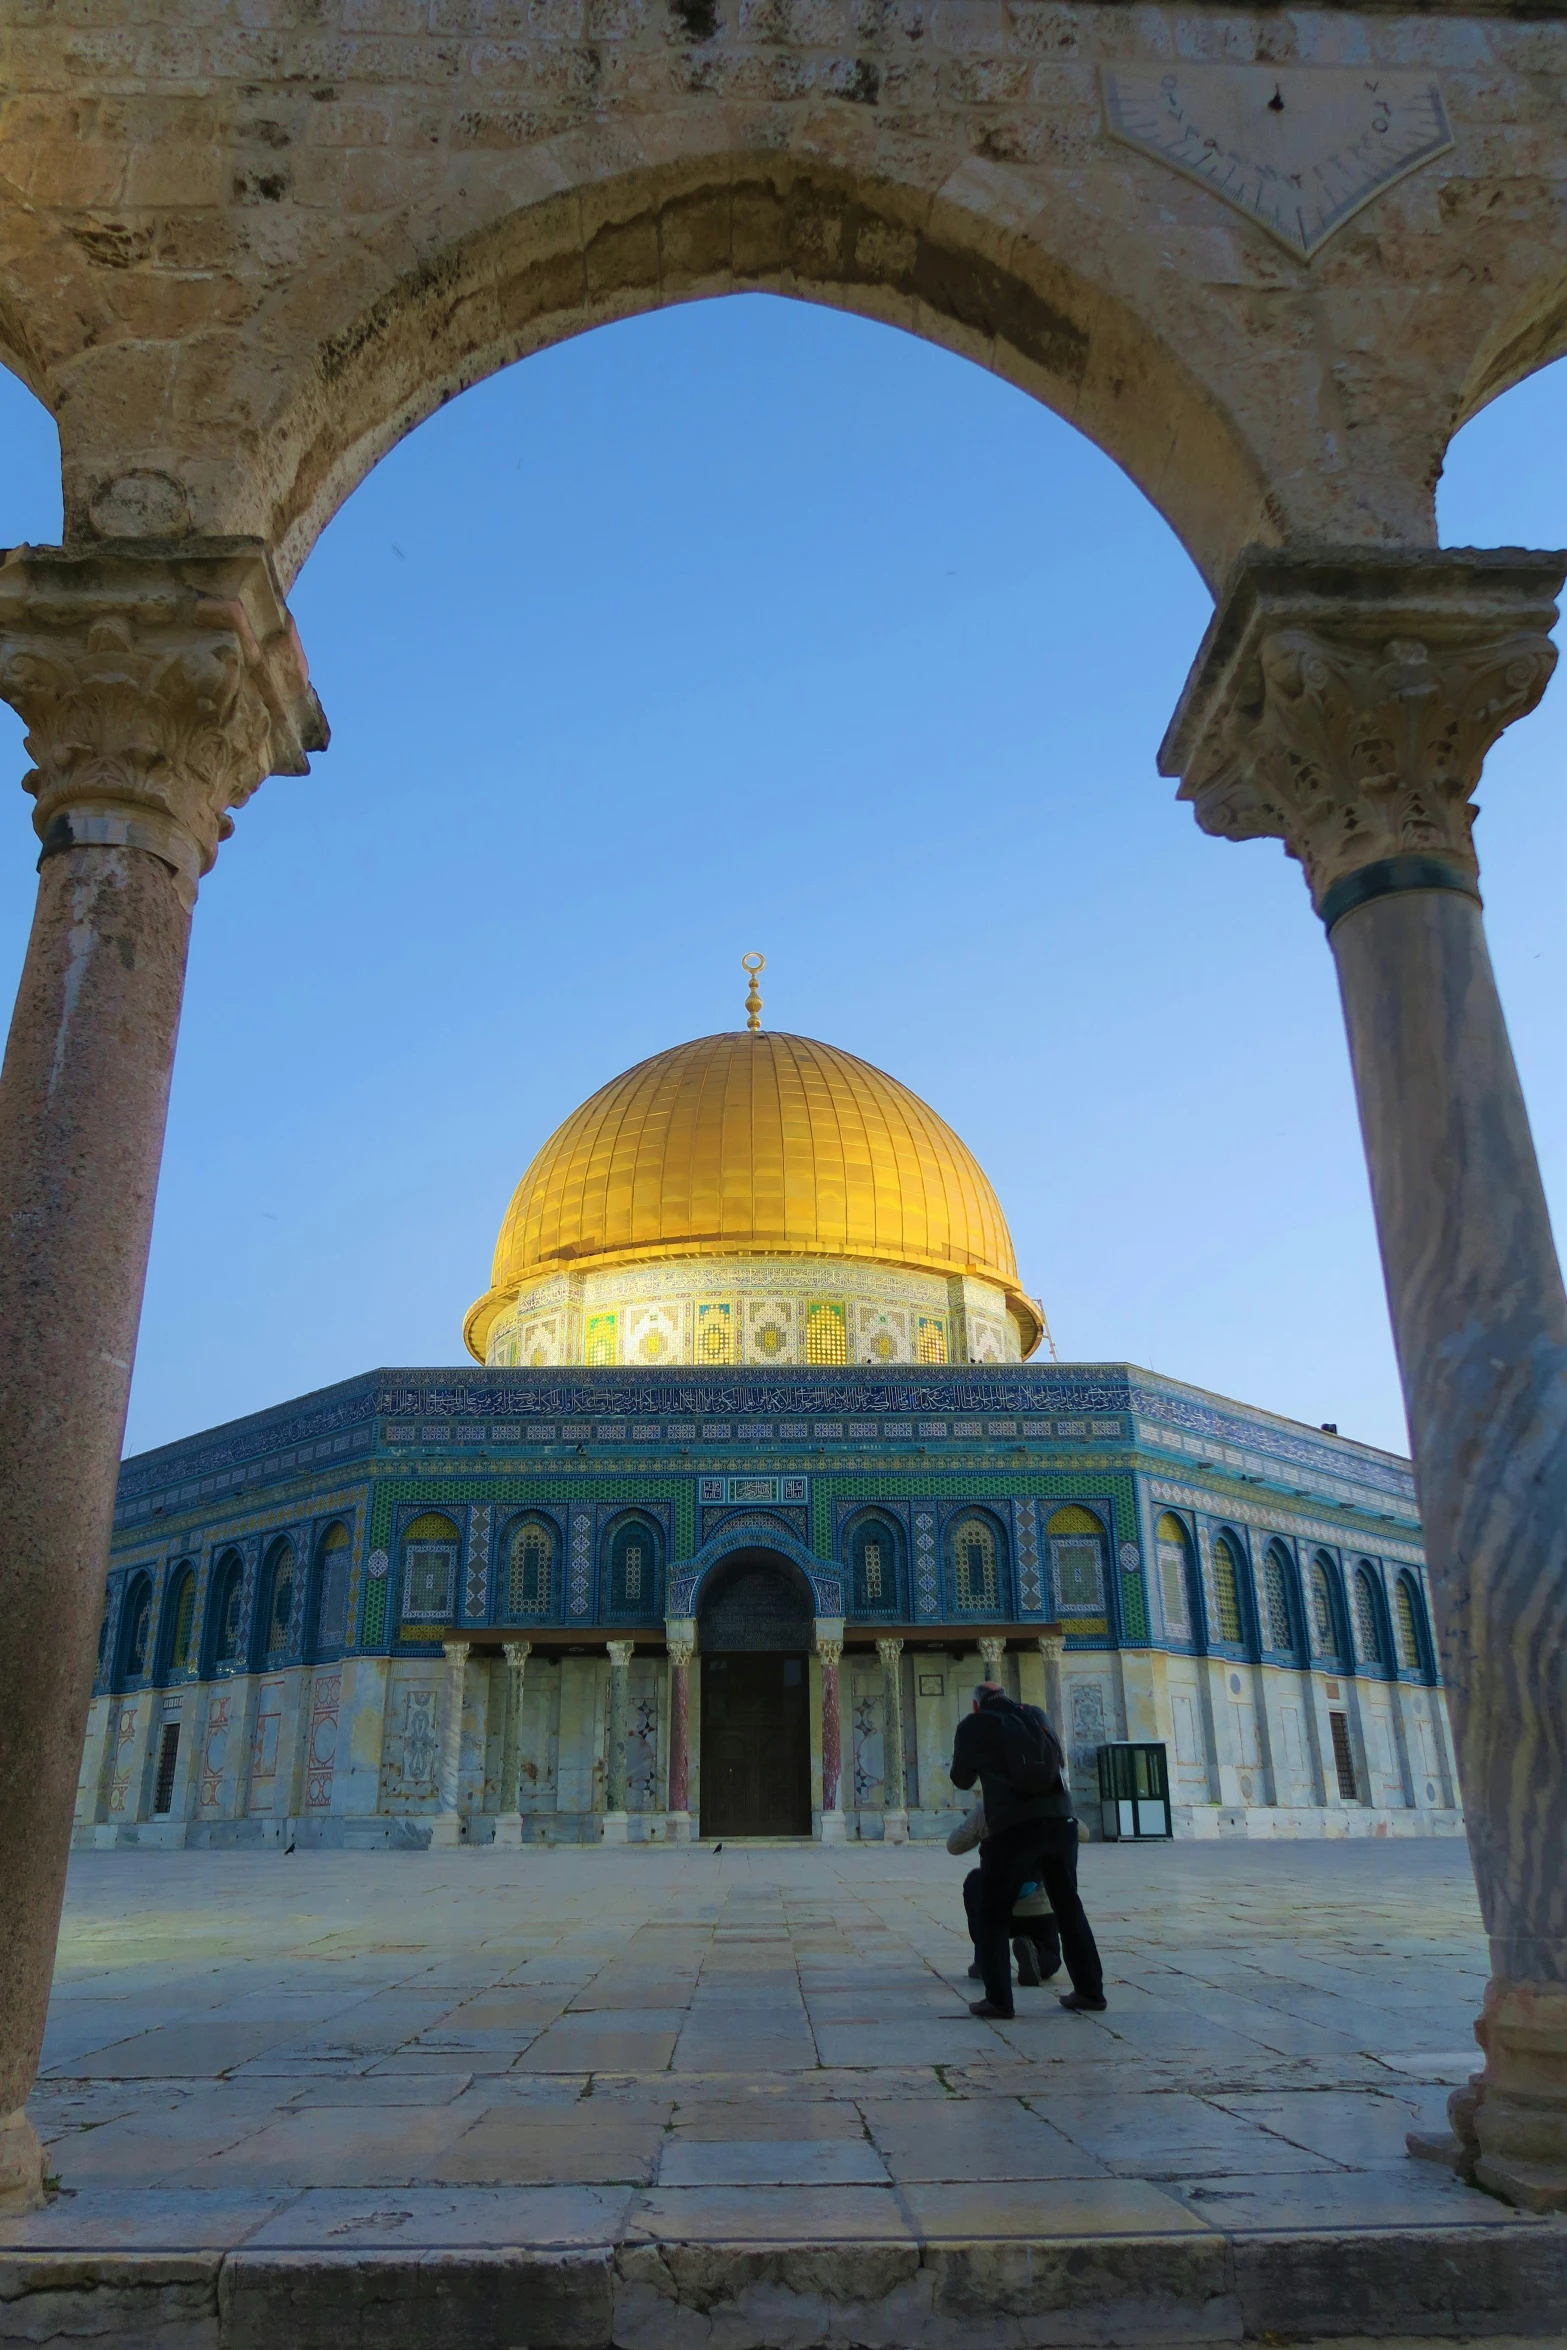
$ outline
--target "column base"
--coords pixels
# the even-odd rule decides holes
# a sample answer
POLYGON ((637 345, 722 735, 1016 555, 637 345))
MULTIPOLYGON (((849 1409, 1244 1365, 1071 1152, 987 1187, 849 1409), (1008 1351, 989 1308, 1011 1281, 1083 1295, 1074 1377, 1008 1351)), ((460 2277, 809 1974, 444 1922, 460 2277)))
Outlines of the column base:
POLYGON ((888 1809, 883 1816, 883 1842, 890 1844, 903 1844, 908 1841, 909 1829, 908 1815, 906 1809, 888 1809))
POLYGON ((1518 2207, 1540 2213, 1567 2211, 1567 1984, 1491 1978, 1474 2034, 1485 2053, 1486 2065, 1448 2099, 1451 2138, 1411 2133, 1405 2138, 1408 2151, 1417 2158, 1445 2161, 1461 2176, 1518 2207))
POLYGON ((495 1848, 509 1850, 520 1850, 523 1843, 523 1823, 520 1813, 515 1812, 497 1815, 492 1843, 495 1848))
POLYGON ((0 2213, 14 2214, 40 2209, 45 2203, 43 2150, 35 2129, 24 2111, 18 2110, 0 2119, 0 2213))
POLYGON ((430 1823, 430 1849, 444 1849, 456 1847, 462 1841, 462 1822, 460 1813, 442 1811, 432 1816, 430 1823))
POLYGON ((692 1825, 689 1813, 684 1811, 666 1813, 666 1840, 673 1843, 692 1841, 692 1825))
POLYGON ((629 1815, 624 1811, 610 1811, 602 1815, 602 1842, 607 1845, 626 1845, 629 1841, 629 1815))
POLYGON ((823 1844, 842 1844, 846 1842, 846 1822, 841 1810, 824 1811, 820 1814, 818 1836, 823 1844))

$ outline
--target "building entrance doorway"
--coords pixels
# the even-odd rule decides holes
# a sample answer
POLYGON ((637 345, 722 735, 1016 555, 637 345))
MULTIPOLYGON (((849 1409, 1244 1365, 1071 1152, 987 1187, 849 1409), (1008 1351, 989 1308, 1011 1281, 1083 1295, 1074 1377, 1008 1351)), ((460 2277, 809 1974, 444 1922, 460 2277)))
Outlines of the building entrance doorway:
POLYGON ((702 1657, 700 1833, 703 1838, 810 1835, 811 1813, 808 1659, 802 1654, 738 1653, 702 1657))
POLYGON ((809 1835, 812 1827, 809 1655, 814 1631, 814 1601, 806 1580, 783 1556, 759 1549, 738 1552, 710 1574, 698 1606, 698 1637, 701 1660, 700 1769, 700 1833, 704 1838, 809 1835))

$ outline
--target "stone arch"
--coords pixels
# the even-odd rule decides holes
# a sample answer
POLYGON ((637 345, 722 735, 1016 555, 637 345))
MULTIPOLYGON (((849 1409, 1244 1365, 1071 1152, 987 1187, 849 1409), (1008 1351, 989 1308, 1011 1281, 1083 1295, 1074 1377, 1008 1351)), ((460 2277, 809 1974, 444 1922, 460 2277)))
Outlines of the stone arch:
MULTIPOLYGON (((1282 538, 1283 516, 1269 495, 1264 464, 1221 397, 1122 294, 1113 261, 1087 276, 1069 224, 1031 219, 1019 235, 994 185, 941 196, 808 157, 718 151, 579 185, 477 228, 381 284, 315 348, 261 436, 247 475, 220 517, 223 528, 257 531, 272 544, 286 589, 331 516, 388 450, 450 398, 519 359, 592 327, 679 302, 747 291, 778 293, 875 318, 974 359, 1050 407, 1108 453, 1166 518, 1212 586, 1241 544, 1282 538)), ((1185 345, 1199 348, 1203 329, 1194 317, 1185 345)), ((562 176, 585 167, 557 156, 562 176)))
POLYGON ((673 1618, 696 1616, 706 1580, 714 1568, 741 1551, 773 1553, 800 1572, 812 1592, 815 1615, 829 1619, 842 1616, 842 1592, 839 1577, 831 1563, 818 1560, 783 1521, 763 1512, 750 1513, 725 1521, 693 1559, 670 1569, 667 1587, 667 1612, 673 1618))
POLYGON ((810 1574, 769 1544, 754 1543, 731 1551, 706 1574, 697 1607, 698 1635, 703 1654, 724 1650, 808 1648, 813 1641, 817 1599, 810 1574))
POLYGON ((1531 376, 1567 355, 1567 267, 1558 267, 1536 279, 1520 302, 1492 329, 1479 348, 1457 401, 1448 439, 1454 437, 1479 411, 1531 376))

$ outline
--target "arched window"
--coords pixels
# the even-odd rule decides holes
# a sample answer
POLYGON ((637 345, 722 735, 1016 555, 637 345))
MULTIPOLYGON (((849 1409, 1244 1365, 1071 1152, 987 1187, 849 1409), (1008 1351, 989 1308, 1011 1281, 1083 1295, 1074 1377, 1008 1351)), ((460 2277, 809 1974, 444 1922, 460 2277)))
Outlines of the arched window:
POLYGON ((164 1610, 164 1622, 167 1627, 167 1652, 164 1664, 164 1673, 187 1672, 194 1662, 193 1643, 196 1585, 193 1565, 187 1561, 178 1566, 172 1579, 164 1610))
POLYGON ((211 1656, 214 1671, 233 1671, 240 1665, 242 1654, 242 1613, 244 1590, 244 1565, 238 1552, 231 1550, 222 1555, 215 1569, 211 1656))
POLYGON ((261 1650, 263 1663, 271 1668, 280 1665, 286 1656, 293 1610, 296 1558, 293 1543, 283 1536, 273 1546, 268 1557, 263 1582, 265 1598, 262 1620, 261 1650))
POLYGON ((513 1621, 548 1617, 553 1611, 556 1531, 547 1520, 529 1516, 514 1526, 506 1551, 506 1576, 503 1613, 513 1621))
POLYGON ((855 1613, 896 1617, 900 1611, 900 1583, 901 1545, 896 1525, 880 1515, 873 1514, 856 1519, 849 1533, 848 1551, 852 1609, 855 1613))
POLYGON ((1311 1574, 1311 1608, 1313 1647, 1323 1657, 1337 1659, 1342 1653, 1339 1610, 1336 1600, 1336 1571, 1334 1563, 1328 1554, 1319 1552, 1313 1562, 1311 1574))
POLYGON ((962 1516, 954 1524, 949 1539, 954 1604, 958 1611, 996 1616, 1000 1609, 1000 1569, 995 1531, 989 1519, 977 1513, 962 1516))
POLYGON ((608 1609, 611 1616, 624 1618, 650 1615, 657 1611, 659 1546, 657 1530, 651 1521, 637 1516, 620 1522, 612 1532, 609 1545, 608 1609))
POLYGON ((1097 1616, 1104 1612, 1104 1530, 1101 1519, 1083 1507, 1070 1505, 1057 1510, 1048 1520, 1047 1531, 1059 1615, 1065 1616, 1097 1616))
POLYGON ((1399 1575, 1395 1587, 1395 1626, 1399 1663, 1406 1670, 1423 1673, 1428 1670, 1424 1607, 1414 1577, 1407 1572, 1399 1575))
POLYGON ((405 1529, 403 1537, 403 1615, 406 1620, 447 1624, 455 1613, 456 1574, 460 1543, 458 1528, 453 1521, 440 1512, 428 1511, 418 1514, 405 1529))
POLYGON ((1363 1664, 1380 1665, 1384 1662, 1379 1610, 1373 1573, 1368 1564, 1363 1562, 1357 1569, 1354 1580, 1355 1630, 1359 1659, 1363 1664))
POLYGON ((1264 1583, 1267 1606, 1267 1645, 1276 1652, 1292 1652, 1296 1645, 1296 1632, 1290 1591, 1292 1566, 1281 1543, 1275 1542, 1268 1547, 1264 1563, 1264 1583))
POLYGON ((1223 1644, 1240 1645, 1244 1638, 1240 1591, 1240 1564, 1232 1540, 1222 1533, 1214 1537, 1212 1548, 1214 1589, 1217 1619, 1216 1636, 1223 1644))
POLYGON ((129 1683, 144 1678, 148 1670, 152 1629, 152 1584, 149 1575, 137 1574, 128 1587, 122 1625, 121 1658, 121 1680, 129 1683))
POLYGON ((348 1591, 351 1544, 348 1529, 341 1521, 334 1521, 321 1536, 316 1553, 316 1598, 312 1653, 318 1658, 341 1650, 346 1643, 348 1591))
POLYGON ((842 1364, 848 1361, 847 1323, 844 1305, 834 1301, 811 1301, 808 1306, 806 1320, 806 1359, 809 1364, 842 1364))
POLYGON ((1188 1573, 1191 1553, 1189 1532, 1183 1520, 1173 1512, 1165 1512, 1158 1519, 1155 1528, 1156 1553, 1166 1630, 1175 1636, 1189 1637, 1191 1630, 1188 1573))

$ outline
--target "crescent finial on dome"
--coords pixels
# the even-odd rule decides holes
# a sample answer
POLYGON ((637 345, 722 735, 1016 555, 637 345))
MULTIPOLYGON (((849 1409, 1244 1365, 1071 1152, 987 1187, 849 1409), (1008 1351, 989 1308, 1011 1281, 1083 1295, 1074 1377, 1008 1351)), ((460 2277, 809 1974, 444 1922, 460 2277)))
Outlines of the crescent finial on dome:
POLYGON ((753 953, 742 956, 742 968, 749 974, 749 987, 745 1002, 748 1031, 758 1032, 761 1026, 760 1017, 762 1002, 757 983, 758 974, 765 966, 765 956, 759 953, 753 953))

